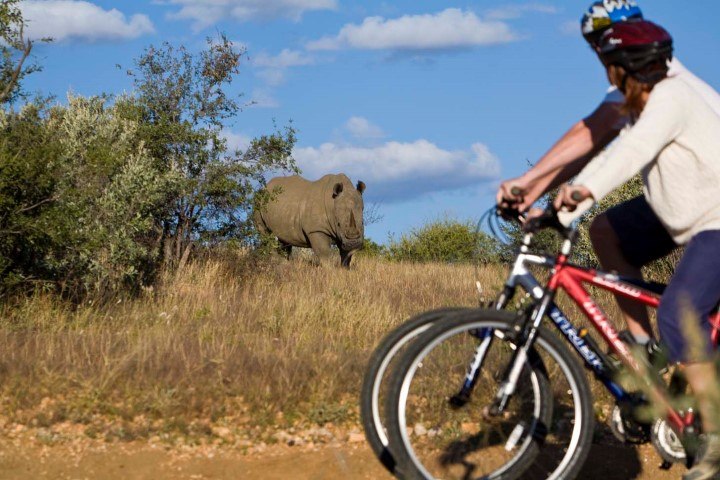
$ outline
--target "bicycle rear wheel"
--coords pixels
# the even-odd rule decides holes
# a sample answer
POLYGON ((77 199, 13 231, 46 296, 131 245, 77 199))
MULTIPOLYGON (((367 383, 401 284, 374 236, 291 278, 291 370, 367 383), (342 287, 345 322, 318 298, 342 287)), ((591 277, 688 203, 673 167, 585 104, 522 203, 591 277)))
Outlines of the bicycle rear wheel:
POLYGON ((373 352, 367 367, 362 386, 360 398, 360 410, 362 422, 366 438, 374 453, 388 471, 394 474, 396 461, 389 449, 389 441, 385 430, 382 403, 386 393, 386 374, 391 368, 399 353, 413 340, 426 331, 437 321, 451 314, 469 309, 457 308, 446 308, 422 313, 404 322, 385 336, 373 352))
POLYGON ((515 392, 501 414, 494 414, 491 406, 515 350, 517 315, 491 309, 457 313, 430 328, 411 344, 401 357, 390 379, 386 410, 387 425, 391 449, 398 463, 398 469, 403 478, 484 479, 570 479, 576 476, 585 460, 591 444, 594 420, 590 390, 581 367, 557 338, 542 329, 523 369, 515 392), (459 408, 452 401, 466 378, 469 365, 477 360, 478 347, 489 332, 492 340, 488 347, 468 402, 459 408))

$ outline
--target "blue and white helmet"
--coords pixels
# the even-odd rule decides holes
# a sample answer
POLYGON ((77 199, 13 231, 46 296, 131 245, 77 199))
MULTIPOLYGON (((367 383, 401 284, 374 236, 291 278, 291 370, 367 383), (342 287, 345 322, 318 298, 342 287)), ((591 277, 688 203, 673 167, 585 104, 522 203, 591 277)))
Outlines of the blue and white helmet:
POLYGON ((587 40, 593 42, 598 40, 601 33, 615 23, 627 21, 633 19, 642 19, 643 15, 641 10, 638 5, 636 0, 603 0, 601 1, 595 1, 581 19, 581 26, 583 34, 587 40))

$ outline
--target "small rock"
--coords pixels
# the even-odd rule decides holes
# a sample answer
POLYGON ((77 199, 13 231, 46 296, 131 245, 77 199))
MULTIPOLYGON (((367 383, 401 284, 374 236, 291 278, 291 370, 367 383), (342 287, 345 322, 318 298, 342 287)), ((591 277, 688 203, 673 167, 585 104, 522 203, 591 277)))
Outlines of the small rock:
POLYGON ((427 435, 428 431, 427 430, 422 424, 419 423, 414 426, 414 432, 416 436, 423 436, 427 435))
POLYGON ((228 439, 231 435, 231 430, 227 427, 212 427, 211 431, 212 431, 213 435, 223 439, 228 439))
POLYGON ((358 432, 351 432, 348 437, 348 443, 360 443, 365 441, 365 437, 362 433, 358 432))
POLYGON ((302 446, 306 443, 305 442, 301 437, 296 436, 291 438, 287 441, 287 445, 292 447, 293 446, 302 446))
POLYGON ((472 422, 461 423, 461 431, 466 434, 474 434, 478 432, 480 427, 479 428, 479 424, 472 422))

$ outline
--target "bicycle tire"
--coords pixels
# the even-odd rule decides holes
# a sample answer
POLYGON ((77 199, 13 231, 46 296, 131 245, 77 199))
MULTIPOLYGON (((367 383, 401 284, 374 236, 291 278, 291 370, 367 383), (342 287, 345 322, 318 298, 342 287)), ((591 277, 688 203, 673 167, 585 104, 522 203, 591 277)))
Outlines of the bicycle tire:
MULTIPOLYGON (((422 384, 426 373, 435 396, 442 396, 435 386, 450 382, 451 389, 457 386, 455 378, 463 372, 446 372, 443 366, 438 368, 434 379, 430 355, 436 350, 438 361, 451 354, 461 357, 458 367, 469 364, 467 352, 457 347, 462 341, 471 349, 470 334, 486 328, 505 338, 496 338, 491 346, 498 355, 509 354, 514 346, 511 340, 518 324, 517 314, 494 310, 476 310, 455 314, 434 325, 413 342, 398 360, 390 379, 385 413, 391 450, 397 462, 396 470, 402 478, 435 478, 434 471, 444 468, 441 478, 474 478, 492 480, 506 480, 543 478, 568 480, 577 476, 587 457, 592 441, 594 418, 591 395, 587 379, 578 361, 558 338, 541 327, 525 371, 515 397, 521 402, 523 392, 531 391, 535 403, 539 390, 545 398, 529 412, 522 404, 518 405, 518 415, 528 416, 510 428, 516 420, 513 416, 507 421, 501 417, 497 425, 469 422, 473 430, 463 433, 462 428, 458 431, 456 419, 437 424, 439 432, 449 431, 448 439, 436 434, 432 439, 416 439, 407 431, 413 420, 408 421, 407 415, 423 419, 421 409, 428 405, 428 412, 435 414, 439 409, 424 393, 410 395, 409 391, 417 376, 422 384), (476 454, 481 439, 486 442, 482 455, 476 454), (520 425, 522 438, 513 440, 514 433, 520 425), (552 418, 547 419, 547 403, 552 404, 552 418), (542 381, 546 381, 550 392, 542 393, 542 381), (486 471, 477 472, 481 462, 487 464, 486 471), (572 394, 572 403, 562 396, 572 394), (538 366, 534 357, 542 359, 538 366), (424 447, 423 442, 433 444, 424 447)), ((477 384, 473 396, 494 395, 498 386, 477 384)), ((483 403, 479 397, 477 402, 471 402, 463 413, 476 419, 480 410, 474 403, 483 403)), ((494 367, 485 364, 482 375, 491 374, 494 367)), ((438 405, 445 405, 447 397, 441 397, 438 405)), ((507 368, 507 362, 498 369, 507 368)))
POLYGON ((372 353, 365 372, 360 395, 360 415, 366 438, 373 452, 387 470, 391 473, 395 473, 396 462, 389 448, 388 436, 385 432, 382 412, 381 389, 387 372, 399 352, 434 323, 451 314, 469 309, 459 308, 444 308, 426 312, 416 315, 395 328, 384 337, 372 353))

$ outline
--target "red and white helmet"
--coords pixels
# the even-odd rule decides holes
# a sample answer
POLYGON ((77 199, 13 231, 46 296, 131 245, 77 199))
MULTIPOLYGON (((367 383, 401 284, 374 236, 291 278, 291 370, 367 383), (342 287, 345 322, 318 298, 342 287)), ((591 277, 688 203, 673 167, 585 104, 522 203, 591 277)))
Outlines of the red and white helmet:
POLYGON ((600 49, 599 54, 601 59, 605 65, 621 65, 629 74, 636 74, 650 64, 669 61, 672 57, 673 51, 673 40, 670 34, 663 28, 652 22, 644 20, 625 22, 615 24, 604 32, 599 44, 600 49))

